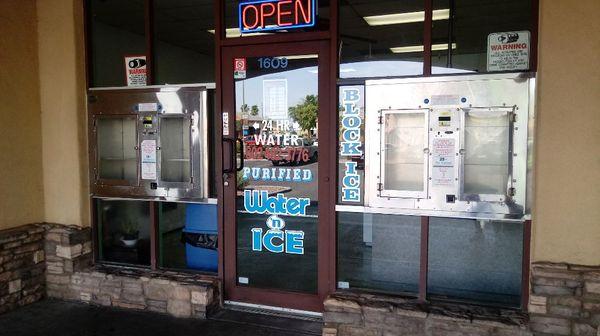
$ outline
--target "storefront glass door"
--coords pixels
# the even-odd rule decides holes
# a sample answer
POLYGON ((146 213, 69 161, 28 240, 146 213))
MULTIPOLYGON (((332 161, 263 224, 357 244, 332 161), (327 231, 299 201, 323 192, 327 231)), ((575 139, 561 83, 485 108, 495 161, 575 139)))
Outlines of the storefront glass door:
POLYGON ((224 133, 225 144, 234 144, 235 159, 231 158, 229 164, 237 167, 226 176, 226 181, 236 184, 225 191, 225 267, 226 297, 246 302, 307 310, 318 310, 325 288, 320 288, 320 261, 326 252, 319 249, 323 222, 319 217, 320 162, 319 121, 326 107, 321 100, 324 62, 327 58, 318 42, 313 47, 286 48, 280 52, 278 46, 248 52, 236 47, 225 52, 224 67, 231 65, 232 71, 224 71, 224 111, 231 125, 224 133))

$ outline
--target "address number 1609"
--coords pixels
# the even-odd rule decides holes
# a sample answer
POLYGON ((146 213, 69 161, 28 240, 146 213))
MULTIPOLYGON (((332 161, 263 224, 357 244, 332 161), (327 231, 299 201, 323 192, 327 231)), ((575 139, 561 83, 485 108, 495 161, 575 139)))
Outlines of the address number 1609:
POLYGON ((259 68, 262 69, 283 69, 287 68, 288 64, 288 59, 284 57, 260 57, 262 58, 258 58, 259 68))

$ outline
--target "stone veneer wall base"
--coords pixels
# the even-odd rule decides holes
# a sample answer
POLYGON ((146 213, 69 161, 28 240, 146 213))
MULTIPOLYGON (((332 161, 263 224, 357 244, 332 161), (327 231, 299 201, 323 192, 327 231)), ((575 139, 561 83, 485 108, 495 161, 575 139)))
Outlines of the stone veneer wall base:
POLYGON ((154 271, 132 268, 91 267, 92 254, 90 230, 73 227, 53 227, 46 232, 45 249, 47 260, 46 280, 48 297, 85 302, 105 306, 110 306, 163 313, 182 318, 206 318, 207 313, 219 306, 220 299, 218 279, 199 275, 162 271, 154 271))
POLYGON ((527 315, 513 310, 454 304, 432 304, 420 303, 413 299, 407 299, 365 294, 340 293, 329 296, 324 304, 325 308, 323 336, 437 336, 457 336, 461 335, 476 336, 531 336, 532 334, 527 328, 527 315))
POLYGON ((45 272, 44 235, 45 228, 41 225, 32 224, 8 230, 0 231, 0 314, 37 301, 43 298, 46 292, 44 270, 45 272))
POLYGON ((600 266, 595 267, 541 262, 532 264, 531 285, 531 293, 529 302, 530 326, 536 336, 563 335, 586 336, 600 336, 600 266))

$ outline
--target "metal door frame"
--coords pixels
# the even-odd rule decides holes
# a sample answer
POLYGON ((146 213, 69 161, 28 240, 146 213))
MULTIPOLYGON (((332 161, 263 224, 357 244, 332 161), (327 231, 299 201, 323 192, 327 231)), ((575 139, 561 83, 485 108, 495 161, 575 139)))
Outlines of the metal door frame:
POLYGON ((221 252, 224 300, 299 310, 319 312, 323 310, 323 303, 326 297, 335 287, 335 249, 331 248, 335 240, 336 154, 337 132, 331 131, 337 129, 336 111, 332 109, 332 100, 337 97, 330 94, 332 84, 329 77, 332 65, 330 59, 330 44, 327 40, 298 43, 280 43, 260 45, 223 47, 221 61, 221 87, 222 101, 219 119, 227 112, 229 136, 223 136, 221 141, 222 155, 221 167, 223 172, 236 165, 234 154, 235 147, 229 144, 235 143, 235 84, 233 78, 233 59, 239 57, 279 56, 305 54, 318 54, 319 125, 319 150, 324 154, 319 156, 318 168, 319 172, 318 183, 319 213, 318 230, 318 265, 317 294, 296 293, 275 289, 262 289, 237 285, 236 258, 237 231, 236 226, 236 173, 224 173, 222 177, 220 204, 223 210, 221 232, 223 242, 221 252))

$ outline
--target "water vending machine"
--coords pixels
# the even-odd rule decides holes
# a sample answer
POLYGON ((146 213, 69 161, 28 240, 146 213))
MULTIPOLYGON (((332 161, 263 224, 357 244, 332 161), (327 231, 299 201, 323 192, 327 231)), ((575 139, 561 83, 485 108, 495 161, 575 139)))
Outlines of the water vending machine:
POLYGON ((531 177, 535 77, 528 74, 496 74, 490 75, 437 77, 405 79, 374 80, 366 82, 366 138, 371 140, 367 143, 365 162, 365 207, 394 209, 399 213, 451 217, 490 219, 525 219, 530 215, 531 177))
POLYGON ((207 91, 205 87, 159 87, 138 89, 102 89, 90 91, 88 98, 89 108, 90 166, 91 191, 93 196, 115 197, 153 198, 172 201, 183 200, 200 201, 208 199, 208 170, 207 91))

